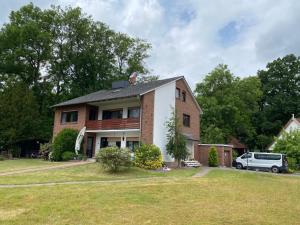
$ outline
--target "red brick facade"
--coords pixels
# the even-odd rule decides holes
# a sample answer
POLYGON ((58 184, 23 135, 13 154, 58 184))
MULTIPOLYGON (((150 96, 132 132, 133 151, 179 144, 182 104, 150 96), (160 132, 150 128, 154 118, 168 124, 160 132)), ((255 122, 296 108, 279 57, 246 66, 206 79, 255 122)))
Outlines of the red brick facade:
POLYGON ((208 162, 209 152, 212 146, 215 146, 217 150, 218 154, 219 164, 219 166, 222 166, 231 167, 232 159, 232 147, 231 147, 228 145, 218 145, 209 144, 205 145, 198 145, 198 148, 195 148, 194 156, 196 160, 200 162, 203 165, 208 166, 208 162))
POLYGON ((76 105, 60 107, 55 109, 55 114, 53 132, 53 137, 55 137, 62 129, 66 128, 70 128, 79 130, 85 126, 86 119, 87 113, 87 108, 85 104, 80 104, 82 105, 76 105), (68 111, 78 111, 78 121, 76 122, 67 123, 63 124, 61 122, 61 114, 62 112, 66 112, 68 111))
POLYGON ((153 131, 154 111, 154 105, 155 95, 155 91, 152 91, 142 96, 141 103, 141 110, 142 114, 140 115, 142 116, 141 121, 141 141, 144 143, 149 144, 153 143, 153 131))
POLYGON ((190 93, 189 89, 182 78, 181 80, 176 81, 176 88, 179 88, 181 93, 181 97, 180 98, 176 98, 176 106, 177 116, 178 116, 181 127, 183 133, 192 135, 193 139, 195 140, 199 140, 200 132, 200 111, 195 102, 193 98, 192 93, 190 93), (190 116, 190 127, 183 126, 183 114, 186 114, 190 116), (182 95, 183 91, 186 95, 186 98, 185 103, 182 99, 182 95))

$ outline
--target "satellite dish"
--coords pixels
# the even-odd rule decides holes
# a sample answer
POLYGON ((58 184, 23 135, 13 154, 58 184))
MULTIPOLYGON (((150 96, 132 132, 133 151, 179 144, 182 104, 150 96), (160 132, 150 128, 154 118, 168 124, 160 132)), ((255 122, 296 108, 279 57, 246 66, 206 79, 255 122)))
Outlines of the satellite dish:
POLYGON ((80 131, 77 137, 75 145, 75 151, 76 155, 78 155, 78 151, 79 152, 82 140, 83 140, 86 129, 86 127, 83 127, 80 131))

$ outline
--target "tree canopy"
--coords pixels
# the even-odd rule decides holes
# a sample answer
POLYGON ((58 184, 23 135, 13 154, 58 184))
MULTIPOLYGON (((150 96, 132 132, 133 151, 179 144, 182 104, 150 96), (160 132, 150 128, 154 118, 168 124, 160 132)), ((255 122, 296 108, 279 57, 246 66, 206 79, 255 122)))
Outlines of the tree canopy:
POLYGON ((201 138, 203 143, 228 143, 230 136, 234 136, 238 137, 245 143, 249 145, 253 145, 255 134, 255 129, 252 124, 252 116, 258 111, 259 107, 258 103, 262 95, 259 78, 255 77, 249 77, 242 79, 234 76, 230 71, 226 65, 219 65, 210 73, 206 76, 204 80, 196 85, 195 93, 198 101, 202 108, 203 112, 201 120, 201 138))
MULTIPOLYGON (((123 33, 116 32, 103 23, 94 20, 89 16, 85 14, 78 8, 53 6, 43 10, 31 3, 11 12, 8 22, 3 25, 0 31, 0 89, 5 92, 11 87, 21 88, 16 84, 20 81, 35 103, 37 110, 36 118, 40 121, 40 126, 35 127, 38 133, 44 133, 47 139, 50 139, 53 120, 53 113, 50 106, 61 101, 87 94, 98 90, 110 88, 113 81, 123 79, 127 80, 132 72, 138 72, 141 80, 147 80, 148 70, 145 64, 145 59, 149 56, 150 44, 141 39, 131 37, 123 33)), ((17 119, 13 113, 7 123, 17 119)), ((15 94, 11 91, 2 95, 15 94)), ((17 91, 13 98, 19 98, 17 91)))

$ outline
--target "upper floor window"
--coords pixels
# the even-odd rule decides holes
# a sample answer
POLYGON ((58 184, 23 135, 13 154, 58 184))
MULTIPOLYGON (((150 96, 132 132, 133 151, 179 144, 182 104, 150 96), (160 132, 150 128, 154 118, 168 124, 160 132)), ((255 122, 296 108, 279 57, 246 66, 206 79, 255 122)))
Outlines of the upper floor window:
POLYGON ((93 109, 93 108, 89 110, 89 120, 97 120, 98 116, 98 110, 97 109, 93 109))
POLYGON ((190 116, 186 114, 183 114, 183 125, 187 127, 190 127, 190 116))
POLYGON ((123 115, 123 109, 117 109, 115 110, 105 110, 104 109, 102 118, 103 120, 110 119, 121 119, 123 115))
POLYGON ((133 108, 129 108, 128 111, 128 118, 139 118, 140 116, 140 108, 139 107, 135 107, 133 108))
POLYGON ((176 88, 176 90, 175 94, 176 98, 180 98, 180 89, 178 88, 176 88))
POLYGON ((185 102, 186 102, 186 92, 184 91, 182 91, 182 101, 185 102))
POLYGON ((61 115, 61 123, 76 122, 78 121, 78 111, 69 111, 67 112, 62 112, 61 115))

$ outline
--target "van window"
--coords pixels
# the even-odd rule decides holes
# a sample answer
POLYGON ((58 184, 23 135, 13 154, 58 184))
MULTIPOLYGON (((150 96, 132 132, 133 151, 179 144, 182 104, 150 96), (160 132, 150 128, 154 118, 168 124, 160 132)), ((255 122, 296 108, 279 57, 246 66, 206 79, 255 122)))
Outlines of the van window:
POLYGON ((251 158, 252 156, 252 154, 250 153, 246 153, 248 154, 244 154, 241 158, 243 159, 247 158, 251 158))
POLYGON ((281 159, 281 155, 265 154, 254 154, 254 158, 256 159, 267 160, 279 160, 281 159))

